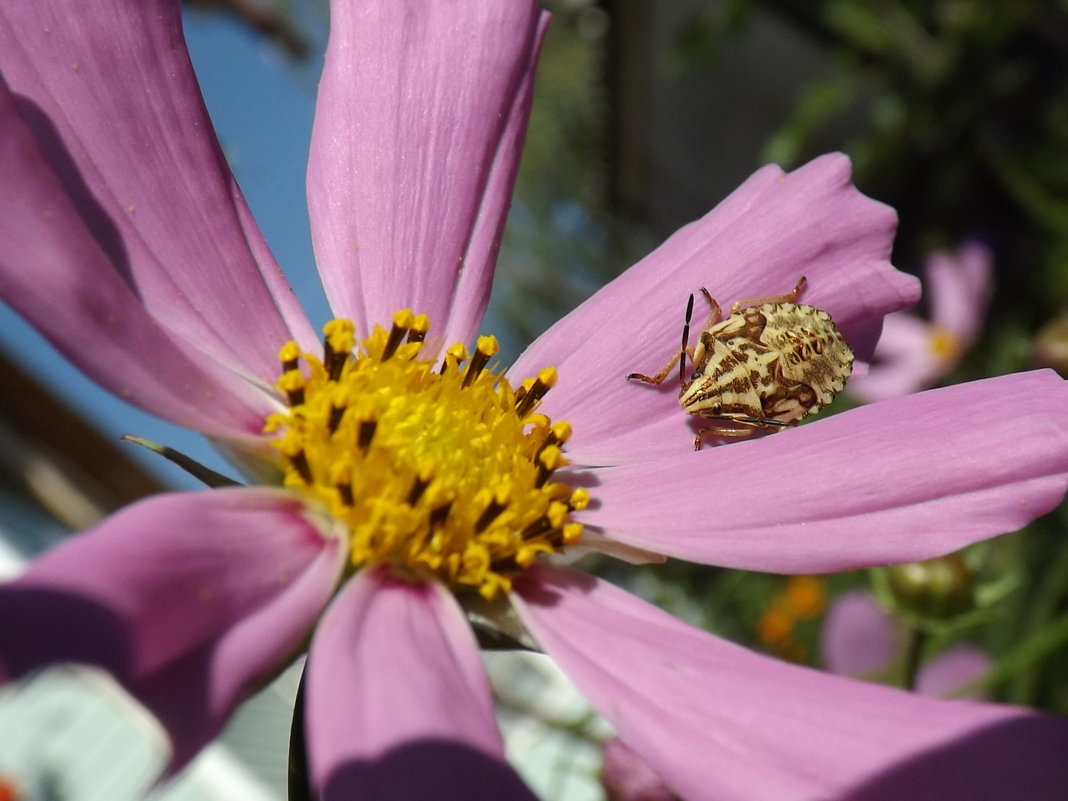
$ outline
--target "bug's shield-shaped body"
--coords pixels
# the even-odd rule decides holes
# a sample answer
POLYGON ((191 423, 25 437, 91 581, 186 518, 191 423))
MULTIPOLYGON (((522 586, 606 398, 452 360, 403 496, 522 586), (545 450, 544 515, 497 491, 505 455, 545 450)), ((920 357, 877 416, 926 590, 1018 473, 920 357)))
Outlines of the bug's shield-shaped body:
POLYGON ((827 313, 811 306, 788 303, 770 303, 744 309, 702 331, 693 355, 694 372, 680 390, 680 404, 686 412, 723 422, 707 430, 710 435, 746 436, 756 428, 770 430, 795 424, 829 403, 842 390, 852 368, 853 354, 827 313))
POLYGON ((796 424, 829 403, 843 387, 852 369, 854 356, 827 311, 796 302, 806 283, 803 276, 789 294, 738 301, 724 320, 719 305, 703 287, 701 291, 710 306, 710 316, 694 348, 686 346, 694 298, 688 302, 682 347, 655 376, 632 373, 627 378, 659 386, 680 358, 680 404, 686 412, 716 422, 698 432, 693 445, 698 450, 704 436, 745 437, 756 431, 773 432, 796 424), (692 358, 693 370, 688 380, 685 376, 685 356, 692 358))

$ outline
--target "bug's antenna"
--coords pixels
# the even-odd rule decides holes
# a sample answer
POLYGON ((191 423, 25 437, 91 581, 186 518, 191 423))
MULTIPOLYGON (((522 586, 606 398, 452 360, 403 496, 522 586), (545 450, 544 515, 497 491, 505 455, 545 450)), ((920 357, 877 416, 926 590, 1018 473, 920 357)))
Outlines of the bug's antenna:
POLYGON ((680 385, 685 385, 684 373, 688 341, 689 330, 694 304, 694 296, 691 292, 688 301, 682 337, 680 363, 680 385))

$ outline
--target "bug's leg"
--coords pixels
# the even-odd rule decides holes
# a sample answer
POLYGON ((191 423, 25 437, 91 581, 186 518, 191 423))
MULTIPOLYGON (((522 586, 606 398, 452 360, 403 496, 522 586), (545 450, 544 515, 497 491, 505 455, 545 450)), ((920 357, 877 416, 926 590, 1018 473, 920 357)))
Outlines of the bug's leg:
POLYGON ((698 430, 694 440, 694 451, 700 450, 704 438, 708 436, 726 437, 737 439, 746 438, 758 431, 775 431, 789 426, 789 424, 774 419, 750 417, 733 417, 728 419, 732 426, 723 425, 711 426, 698 430))
POLYGON ((805 276, 802 276, 797 283, 791 292, 783 295, 748 298, 740 300, 734 303, 731 308, 731 314, 737 313, 740 309, 752 306, 758 306, 770 303, 774 304, 789 303, 796 303, 805 287, 807 280, 805 276))
POLYGON ((711 308, 708 320, 705 325, 704 330, 707 330, 719 322, 722 317, 721 307, 717 301, 712 297, 710 293, 704 286, 699 289, 711 308))
POLYGON ((735 419, 731 418, 730 423, 739 423, 741 427, 716 425, 703 428, 698 431, 694 440, 694 451, 700 450, 704 438, 710 436, 734 438, 745 438, 750 436, 761 427, 759 423, 751 422, 747 419, 735 419))
MULTIPOLYGON (((670 371, 680 359, 683 354, 682 350, 676 352, 658 373, 653 376, 649 376, 641 373, 631 373, 627 375, 627 380, 637 380, 643 383, 658 385, 664 381, 670 371)), ((687 355, 692 355, 689 351, 687 355)))
POLYGON ((627 376, 628 380, 635 379, 643 383, 659 385, 664 381, 667 375, 677 362, 681 359, 680 368, 680 384, 684 384, 685 359, 681 358, 685 355, 689 355, 693 360, 694 350, 688 347, 688 337, 694 302, 694 295, 690 294, 688 302, 682 336, 682 346, 655 376, 649 376, 638 373, 632 373, 627 376))

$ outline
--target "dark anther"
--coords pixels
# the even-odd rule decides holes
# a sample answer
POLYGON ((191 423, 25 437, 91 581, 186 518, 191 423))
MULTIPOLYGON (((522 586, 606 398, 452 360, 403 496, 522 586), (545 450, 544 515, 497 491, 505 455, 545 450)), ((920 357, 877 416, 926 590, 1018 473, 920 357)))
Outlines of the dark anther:
POLYGON ((516 414, 521 419, 531 412, 540 400, 548 391, 551 388, 539 379, 536 379, 528 391, 527 391, 520 396, 517 392, 516 414))
POLYGON ((286 391, 288 405, 292 408, 303 404, 305 400, 305 392, 303 387, 299 387, 299 388, 286 391))
POLYGON ((493 498, 476 522, 474 527, 476 532, 482 532, 505 510, 506 504, 499 503, 493 498))
POLYGON ((542 488, 554 472, 554 468, 547 467, 543 462, 539 461, 537 465, 537 472, 535 478, 534 484, 536 488, 542 488))
POLYGON ((546 438, 536 451, 531 461, 538 462, 538 458, 543 451, 548 447, 560 444, 560 439, 551 428, 546 438))
POLYGON ((304 451, 301 450, 290 456, 291 462, 306 484, 311 485, 313 482, 313 475, 304 451))
POLYGON ((329 433, 332 434, 336 431, 343 417, 347 407, 332 406, 328 420, 327 425, 329 433))
POLYGON ((486 353, 479 349, 476 349, 466 369, 463 384, 464 389, 468 387, 478 378, 491 357, 491 354, 486 353))
POLYGON ((542 535, 554 528, 546 516, 542 516, 524 528, 520 535, 522 540, 527 541, 542 535))
POLYGON ((348 359, 349 354, 342 352, 335 352, 331 347, 328 341, 324 341, 324 365, 330 381, 337 381, 341 374, 344 366, 348 359))
POLYGON ((430 511, 429 522, 431 528, 439 527, 444 524, 451 510, 452 502, 450 501, 430 511))
POLYGON ((409 506, 414 506, 419 500, 430 483, 430 479, 425 480, 416 476, 411 488, 406 501, 409 506))
POLYGON ((350 507, 354 505, 354 495, 350 482, 344 482, 337 485, 337 489, 342 500, 345 505, 350 507))
POLYGON ((358 433, 358 447, 362 450, 366 450, 372 442, 377 426, 377 420, 369 420, 360 422, 358 433))
POLYGON ((381 360, 385 361, 391 358, 395 353, 403 340, 409 329, 394 324, 391 329, 382 355, 381 360))

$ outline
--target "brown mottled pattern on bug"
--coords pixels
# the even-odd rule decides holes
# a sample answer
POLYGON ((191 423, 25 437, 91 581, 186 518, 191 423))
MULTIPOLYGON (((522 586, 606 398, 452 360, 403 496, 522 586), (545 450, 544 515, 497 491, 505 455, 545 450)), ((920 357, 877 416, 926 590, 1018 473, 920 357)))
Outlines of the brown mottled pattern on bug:
POLYGON ((693 371, 680 387, 679 403, 687 413, 718 422, 698 432, 695 442, 695 450, 704 436, 745 437, 757 430, 771 432, 793 425, 827 405, 843 389, 855 357, 827 312, 795 301, 805 283, 803 277, 791 293, 780 297, 758 299, 760 305, 735 304, 730 315, 721 321, 719 305, 702 289, 713 311, 694 349, 683 347, 656 376, 629 375, 645 383, 660 384, 684 352, 692 358, 693 371))

